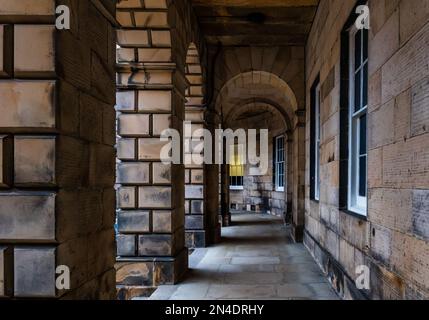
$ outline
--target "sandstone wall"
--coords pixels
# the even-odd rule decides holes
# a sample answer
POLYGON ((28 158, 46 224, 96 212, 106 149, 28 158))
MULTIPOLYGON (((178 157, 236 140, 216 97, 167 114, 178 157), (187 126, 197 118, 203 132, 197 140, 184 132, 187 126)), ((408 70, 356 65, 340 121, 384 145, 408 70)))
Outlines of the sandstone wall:
POLYGON ((429 86, 429 0, 369 0, 371 23, 369 45, 368 172, 368 219, 361 219, 339 210, 340 178, 340 109, 348 107, 340 104, 341 81, 340 76, 341 32, 357 1, 322 1, 306 47, 307 114, 306 219, 306 245, 327 274, 340 294, 346 298, 400 299, 429 298, 429 227, 428 223, 429 205, 429 134, 428 98, 429 86), (310 164, 309 160, 310 140, 310 89, 319 73, 322 90, 321 123, 322 128, 321 155, 321 196, 319 204, 310 199, 310 164), (360 265, 367 265, 371 272, 371 290, 358 292, 355 287, 356 269, 360 265))

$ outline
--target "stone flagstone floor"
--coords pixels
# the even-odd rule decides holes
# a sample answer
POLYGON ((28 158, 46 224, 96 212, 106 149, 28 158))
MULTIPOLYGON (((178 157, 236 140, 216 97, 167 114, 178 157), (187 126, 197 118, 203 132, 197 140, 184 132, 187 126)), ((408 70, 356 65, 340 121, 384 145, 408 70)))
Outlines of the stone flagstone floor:
POLYGON ((222 228, 222 242, 214 247, 195 250, 190 257, 190 270, 184 281, 174 286, 161 286, 151 295, 150 300, 192 300, 196 299, 213 300, 237 299, 241 300, 254 299, 320 299, 329 300, 338 298, 314 261, 303 245, 294 243, 287 237, 286 228, 280 219, 268 215, 242 214, 233 214, 233 227, 222 228))

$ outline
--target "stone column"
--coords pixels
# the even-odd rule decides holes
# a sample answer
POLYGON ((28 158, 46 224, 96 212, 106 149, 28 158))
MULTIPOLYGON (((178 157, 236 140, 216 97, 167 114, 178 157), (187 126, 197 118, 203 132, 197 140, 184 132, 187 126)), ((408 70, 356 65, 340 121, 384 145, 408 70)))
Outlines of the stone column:
POLYGON ((293 191, 292 210, 293 214, 292 229, 292 237, 297 242, 302 242, 305 223, 305 145, 305 110, 298 110, 296 113, 297 117, 293 134, 293 191))
POLYGON ((0 297, 27 298, 110 299, 115 297, 114 242, 114 219, 115 197, 114 189, 115 159, 114 65, 115 61, 114 6, 111 2, 67 0, 72 16, 70 30, 55 30, 55 1, 3 0, 0 5, 0 112, 0 151, 0 297), (57 266, 65 266, 70 272, 70 289, 60 291, 55 284, 57 266))
MULTIPOLYGON (((186 153, 185 158, 186 162, 185 167, 185 215, 186 244, 187 248, 206 247, 208 235, 206 231, 207 221, 205 215, 205 180, 204 164, 199 164, 193 163, 191 150, 185 150, 186 153)), ((186 91, 186 97, 185 120, 192 123, 190 135, 185 137, 191 141, 196 130, 205 129, 204 112, 203 82, 202 71, 196 46, 192 43, 186 56, 186 77, 189 83, 189 86, 186 91)))
POLYGON ((229 165, 225 164, 221 164, 221 205, 222 225, 223 227, 227 227, 231 225, 230 199, 229 187, 229 165))
MULTIPOLYGON (((220 210, 219 191, 220 193, 219 183, 220 181, 219 176, 220 166, 217 164, 205 164, 205 202, 206 213, 208 237, 209 244, 215 244, 220 242, 221 238, 221 225, 219 217, 220 210)), ((212 137, 215 137, 215 130, 219 121, 218 115, 212 109, 208 108, 205 111, 205 116, 206 128, 212 133, 212 137)))
MULTIPOLYGON (((211 183, 213 183, 213 166, 208 164, 193 164, 190 158, 191 154, 186 157, 190 162, 185 165, 185 218, 186 244, 188 248, 203 247, 218 241, 220 228, 217 218, 218 203, 217 199, 217 194, 218 190, 213 190, 211 183), (216 219, 213 219, 213 215, 216 215, 216 219), (212 197, 214 193, 216 197, 212 197)), ((186 102, 185 115, 186 121, 192 122, 192 128, 191 133, 194 134, 195 130, 204 129, 212 130, 214 126, 206 121, 206 108, 204 104, 204 94, 202 70, 198 52, 195 45, 191 44, 186 57, 186 77, 189 83, 186 95, 186 102)), ((186 138, 191 139, 192 135, 186 138)))
POLYGON ((118 41, 119 47, 117 51, 118 66, 117 85, 118 159, 117 167, 118 231, 117 240, 118 246, 117 279, 121 298, 129 298, 140 289, 149 286, 177 283, 187 269, 188 253, 185 247, 184 214, 184 165, 164 165, 160 160, 160 151, 167 143, 159 141, 163 129, 174 128, 182 134, 184 115, 185 92, 187 84, 184 74, 173 61, 173 40, 168 22, 168 9, 165 1, 119 1, 117 17, 122 26, 118 33, 118 41))

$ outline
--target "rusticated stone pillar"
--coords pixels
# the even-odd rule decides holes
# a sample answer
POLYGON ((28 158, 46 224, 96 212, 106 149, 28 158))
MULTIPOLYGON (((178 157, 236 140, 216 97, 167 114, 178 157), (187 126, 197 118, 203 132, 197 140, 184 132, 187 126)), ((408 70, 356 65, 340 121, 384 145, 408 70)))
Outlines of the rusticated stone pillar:
MULTIPOLYGON (((210 164, 198 164, 193 162, 191 158, 192 154, 188 153, 184 156, 188 161, 185 165, 185 217, 186 245, 188 248, 205 247, 210 244, 217 242, 219 225, 217 221, 213 221, 213 215, 217 215, 218 201, 214 202, 211 196, 213 193, 217 196, 217 191, 210 187, 211 168, 210 164)), ((186 138, 191 140, 192 136, 202 138, 204 136, 200 134, 196 135, 196 130, 206 129, 210 129, 205 119, 204 92, 202 70, 198 51, 193 42, 189 47, 186 59, 186 76, 189 86, 186 93, 186 100, 185 117, 186 121, 192 123, 191 130, 186 138)), ((188 150, 184 152, 189 152, 193 150, 188 150)))
POLYGON ((70 30, 55 30, 55 5, 64 2, 51 0, 1 0, 0 5, 0 131, 0 263, 0 297, 21 298, 51 298, 110 299, 115 297, 115 269, 114 219, 115 197, 114 189, 115 161, 115 120, 114 103, 115 99, 114 68, 115 62, 114 1, 63 1, 69 6, 72 18, 70 30), (58 290, 55 282, 57 266, 66 266, 70 272, 70 289, 58 290))
POLYGON ((117 111, 118 135, 117 146, 118 152, 117 175, 118 221, 117 250, 117 281, 120 298, 128 299, 145 287, 177 283, 187 269, 188 252, 185 246, 184 213, 184 165, 165 165, 160 160, 160 152, 167 142, 160 142, 160 136, 163 130, 173 128, 182 133, 184 114, 185 92, 187 84, 183 69, 179 68, 172 58, 176 45, 169 29, 167 1, 119 1, 117 16, 122 28, 118 30, 117 69, 117 111))

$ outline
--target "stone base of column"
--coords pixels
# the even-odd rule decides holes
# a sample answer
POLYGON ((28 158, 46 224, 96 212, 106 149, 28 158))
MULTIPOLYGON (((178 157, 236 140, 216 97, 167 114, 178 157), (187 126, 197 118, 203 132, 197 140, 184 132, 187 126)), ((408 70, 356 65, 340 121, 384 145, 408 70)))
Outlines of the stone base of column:
POLYGON ((299 243, 303 242, 304 234, 304 226, 302 225, 298 225, 292 224, 291 231, 291 236, 295 242, 299 243))
POLYGON ((184 248, 179 254, 174 257, 147 257, 125 258, 118 258, 115 266, 116 270, 116 278, 118 298, 125 297, 135 297, 142 292, 143 288, 154 287, 161 285, 171 285, 176 284, 181 281, 188 269, 188 249, 184 248))
POLYGON ((223 227, 227 227, 231 226, 232 223, 231 218, 231 214, 229 211, 227 214, 222 217, 223 221, 222 225, 223 227))

